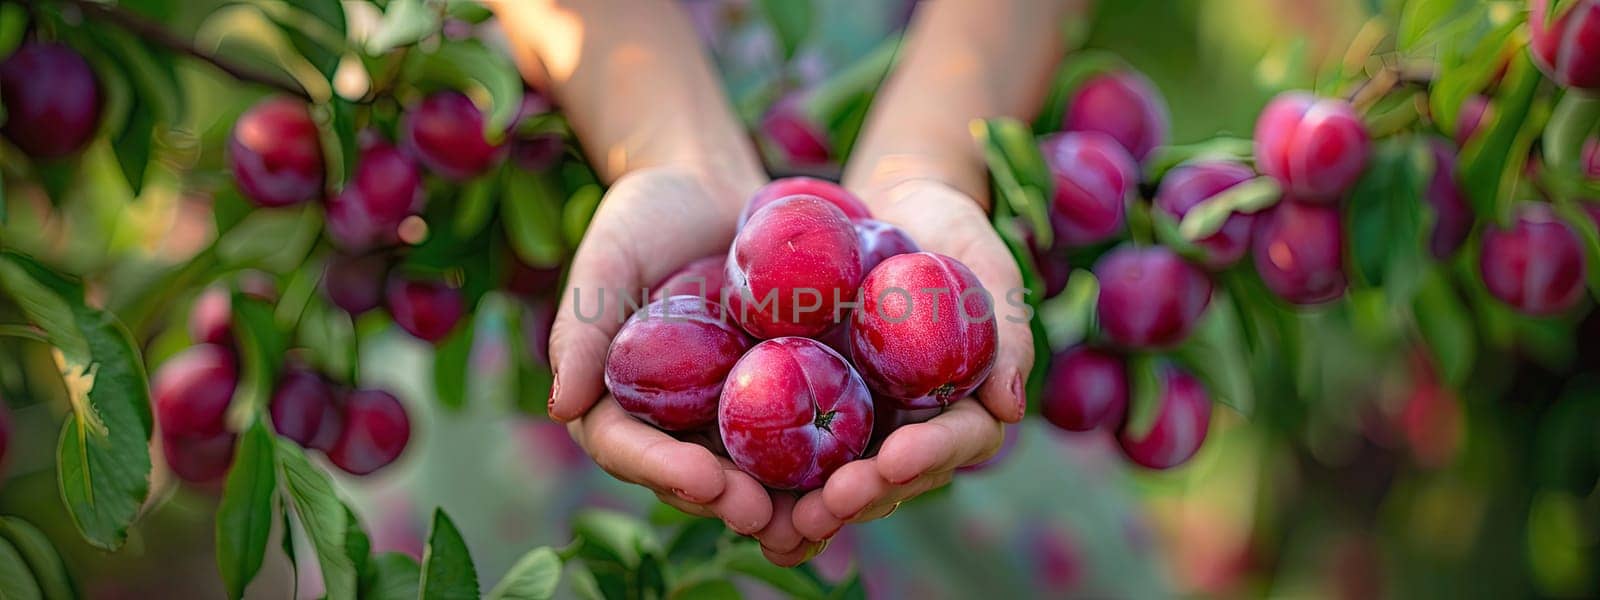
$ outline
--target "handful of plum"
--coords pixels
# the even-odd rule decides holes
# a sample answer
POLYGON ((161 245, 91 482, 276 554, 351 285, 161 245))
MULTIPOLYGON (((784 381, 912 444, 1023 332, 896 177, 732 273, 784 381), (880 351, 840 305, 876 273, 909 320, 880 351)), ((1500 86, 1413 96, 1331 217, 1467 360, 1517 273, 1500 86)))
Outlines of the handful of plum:
POLYGON ((817 488, 841 465, 870 453, 869 444, 906 420, 896 412, 942 408, 973 392, 989 374, 996 356, 997 332, 993 299, 966 265, 945 256, 924 252, 899 228, 872 219, 864 203, 839 186, 813 178, 780 179, 758 190, 750 200, 728 254, 695 260, 654 287, 649 303, 628 318, 610 345, 605 368, 605 384, 626 412, 663 430, 689 436, 714 431, 722 451, 741 469, 771 488, 805 490, 817 488))

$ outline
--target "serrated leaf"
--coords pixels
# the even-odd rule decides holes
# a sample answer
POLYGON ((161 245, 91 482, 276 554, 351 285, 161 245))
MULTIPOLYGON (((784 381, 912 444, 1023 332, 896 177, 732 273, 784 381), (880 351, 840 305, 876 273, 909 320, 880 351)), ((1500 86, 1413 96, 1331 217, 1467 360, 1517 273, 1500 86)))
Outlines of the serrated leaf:
POLYGON ((10 542, 0 538, 0 592, 3 592, 6 600, 38 600, 44 598, 41 589, 22 557, 10 542))
POLYGON ((563 564, 561 559, 553 549, 548 547, 542 547, 533 550, 523 556, 488 594, 488 600, 546 600, 553 597, 559 583, 563 564))
POLYGON ((109 313, 83 305, 81 287, 44 270, 34 262, 15 254, 0 255, 0 287, 8 291, 34 323, 44 328, 51 340, 61 338, 68 348, 57 346, 52 355, 62 377, 73 412, 63 425, 57 459, 60 487, 70 516, 90 545, 111 551, 121 546, 148 493, 151 466, 148 447, 152 424, 144 365, 128 331, 109 313))
POLYGON ((1281 196, 1281 189, 1274 178, 1262 176, 1233 186, 1220 193, 1197 204, 1186 213, 1180 223, 1178 231, 1183 238, 1192 241, 1201 240, 1219 231, 1233 213, 1252 214, 1274 206, 1281 196))
POLYGON ((419 596, 420 568, 416 560, 405 554, 390 552, 373 557, 369 569, 363 578, 360 598, 364 600, 416 600, 419 596))
POLYGON ((273 524, 272 502, 277 489, 275 449, 272 435, 259 419, 240 437, 234 460, 225 480, 222 500, 217 510, 215 536, 217 563, 230 598, 242 598, 246 587, 260 570, 273 524))
POLYGON ((475 329, 472 319, 468 317, 437 347, 434 358, 433 371, 434 386, 437 398, 441 405, 451 410, 461 410, 467 402, 468 383, 468 364, 473 344, 475 329))
POLYGON ((309 462, 301 449, 292 442, 281 438, 276 440, 278 461, 282 472, 284 487, 289 495, 302 530, 310 540, 315 551, 328 597, 334 599, 356 598, 358 575, 346 549, 347 529, 350 525, 347 515, 348 509, 335 493, 330 479, 326 473, 309 462))
POLYGON ((479 600, 479 586, 476 571, 469 552, 461 535, 450 519, 441 509, 435 512, 432 528, 422 562, 419 598, 426 600, 479 600))
POLYGON ((390 0, 380 21, 367 40, 366 47, 367 52, 372 55, 383 55, 396 48, 413 44, 425 38, 439 30, 440 24, 437 13, 430 8, 423 0, 390 0))
POLYGON ((565 253, 561 229, 561 197, 552 177, 545 174, 530 173, 516 169, 507 169, 502 196, 502 215, 511 246, 522 261, 534 267, 551 267, 559 264, 565 253))
MULTIPOLYGON (((44 533, 26 521, 16 517, 5 516, 0 518, 0 541, 9 542, 33 577, 34 581, 45 600, 69 600, 78 597, 61 557, 44 533)), ((0 583, 0 590, 10 589, 0 583)))

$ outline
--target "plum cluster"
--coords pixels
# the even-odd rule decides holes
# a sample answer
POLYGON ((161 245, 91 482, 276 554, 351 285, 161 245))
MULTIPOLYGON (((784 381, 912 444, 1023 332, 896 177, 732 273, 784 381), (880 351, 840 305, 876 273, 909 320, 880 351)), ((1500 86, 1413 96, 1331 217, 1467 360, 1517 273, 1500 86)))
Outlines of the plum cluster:
POLYGON ((801 490, 817 488, 840 465, 869 453, 873 444, 903 423, 924 419, 972 392, 987 377, 995 358, 997 329, 991 300, 971 270, 953 258, 921 251, 901 229, 874 219, 861 200, 835 184, 806 177, 775 180, 755 193, 740 218, 740 229, 726 254, 692 261, 651 288, 651 302, 631 315, 614 338, 606 358, 605 384, 628 413, 661 429, 706 443, 768 487, 801 490))
MULTIPOLYGON (((152 405, 165 458, 174 475, 191 483, 214 483, 225 475, 232 461, 237 432, 230 431, 228 414, 240 382, 240 366, 235 342, 230 292, 222 287, 211 287, 196 299, 187 325, 195 344, 170 358, 152 375, 152 405)), ((404 450, 412 433, 405 408, 391 392, 372 389, 345 389, 292 357, 277 378, 268 407, 272 425, 279 435, 309 449, 321 450, 336 467, 355 475, 367 475, 395 461, 404 450)), ((269 303, 277 293, 264 277, 240 277, 240 293, 269 303)))

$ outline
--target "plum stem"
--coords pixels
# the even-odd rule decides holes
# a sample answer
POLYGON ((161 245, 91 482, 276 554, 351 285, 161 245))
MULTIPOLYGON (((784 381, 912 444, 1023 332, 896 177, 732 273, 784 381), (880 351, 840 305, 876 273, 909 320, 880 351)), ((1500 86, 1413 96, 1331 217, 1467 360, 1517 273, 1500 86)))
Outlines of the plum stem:
POLYGON ((814 420, 814 425, 818 428, 822 430, 831 432, 830 425, 839 412, 835 410, 824 412, 818 410, 814 420))

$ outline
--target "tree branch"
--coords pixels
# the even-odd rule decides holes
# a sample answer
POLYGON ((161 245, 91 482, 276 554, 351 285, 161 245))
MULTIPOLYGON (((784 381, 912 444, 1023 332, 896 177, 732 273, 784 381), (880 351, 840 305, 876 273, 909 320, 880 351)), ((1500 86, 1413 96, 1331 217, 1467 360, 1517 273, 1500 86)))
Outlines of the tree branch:
POLYGON ((103 21, 124 29, 149 42, 207 63, 237 80, 260 84, 300 98, 309 102, 314 100, 298 82, 280 77, 275 74, 238 63, 200 48, 191 41, 173 33, 152 20, 114 5, 103 4, 92 0, 58 0, 68 5, 76 7, 88 18, 103 21))

